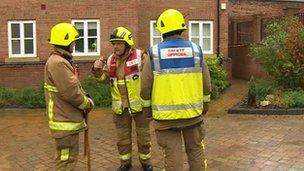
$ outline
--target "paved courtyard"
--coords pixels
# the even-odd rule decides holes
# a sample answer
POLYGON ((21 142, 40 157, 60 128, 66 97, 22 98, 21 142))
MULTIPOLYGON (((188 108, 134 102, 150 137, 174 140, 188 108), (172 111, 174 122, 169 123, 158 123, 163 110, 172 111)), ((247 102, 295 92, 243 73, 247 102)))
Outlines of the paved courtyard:
MULTIPOLYGON (((207 158, 210 171, 245 170, 256 171, 261 170, 265 171, 278 170, 304 170, 304 116, 276 115, 271 116, 259 115, 237 115, 227 114, 227 109, 237 103, 246 93, 246 82, 238 80, 234 80, 232 85, 221 98, 211 103, 209 112, 205 118, 207 158)), ((30 110, 8 109, 6 110, 0 110, 0 170, 22 171, 39 170, 50 170, 54 164, 54 142, 50 135, 44 109, 30 110)), ((116 138, 115 128, 112 122, 112 114, 110 109, 95 109, 90 118, 90 128, 91 156, 92 170, 101 171, 111 171, 116 169, 119 165, 119 160, 117 159, 116 138)), ((163 165, 163 155, 156 142, 153 129, 151 129, 152 137, 152 148, 153 162, 155 170, 161 170, 163 165)), ((81 134, 80 147, 80 158, 78 164, 77 170, 85 170, 86 162, 82 155, 83 153, 83 134, 81 134)), ((133 145, 133 171, 139 171, 141 168, 138 161, 136 144, 133 145)), ((186 156, 184 156, 185 161, 184 170, 187 170, 186 156)))

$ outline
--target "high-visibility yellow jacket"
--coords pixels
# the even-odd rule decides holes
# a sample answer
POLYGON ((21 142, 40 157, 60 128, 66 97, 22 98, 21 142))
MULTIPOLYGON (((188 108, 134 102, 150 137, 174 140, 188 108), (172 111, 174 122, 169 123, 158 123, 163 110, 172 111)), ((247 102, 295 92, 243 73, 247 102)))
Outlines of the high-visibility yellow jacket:
POLYGON ((123 108, 128 108, 131 113, 136 113, 142 111, 142 107, 150 107, 150 100, 144 100, 140 97, 141 87, 141 69, 142 59, 143 55, 141 50, 137 49, 131 49, 128 55, 126 60, 120 60, 120 62, 123 62, 123 70, 122 68, 123 73, 118 73, 117 68, 118 64, 118 57, 113 54, 108 57, 105 72, 108 74, 98 75, 100 81, 104 81, 105 77, 109 77, 111 87, 112 103, 112 109, 114 113, 119 114, 123 114, 123 108))
POLYGON ((175 38, 160 43, 154 46, 150 50, 150 58, 152 65, 153 74, 152 97, 152 115, 155 120, 174 120, 195 118, 201 115, 203 110, 203 102, 210 101, 210 94, 204 97, 203 86, 202 52, 199 46, 189 41, 186 41, 180 38, 175 38))
POLYGON ((68 60, 71 60, 72 56, 71 54, 61 49, 55 48, 55 50, 50 56, 46 63, 44 77, 45 75, 45 96, 48 119, 49 119, 48 123, 54 138, 60 138, 67 135, 82 131, 86 126, 84 119, 84 115, 83 111, 91 106, 90 102, 87 97, 85 92, 82 90, 81 85, 77 77, 74 72, 74 68, 73 67, 68 60))

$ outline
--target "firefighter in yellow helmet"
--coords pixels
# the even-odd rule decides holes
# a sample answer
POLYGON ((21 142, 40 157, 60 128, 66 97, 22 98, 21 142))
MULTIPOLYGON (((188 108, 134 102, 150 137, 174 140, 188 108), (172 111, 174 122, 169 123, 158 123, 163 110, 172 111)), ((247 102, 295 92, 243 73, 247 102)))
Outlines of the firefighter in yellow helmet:
POLYGON ((107 82, 111 84, 112 105, 112 109, 114 113, 113 120, 116 127, 118 140, 117 145, 121 164, 117 171, 125 171, 131 169, 132 147, 131 135, 132 127, 132 120, 135 120, 139 158, 144 171, 153 171, 152 165, 150 160, 151 156, 150 149, 151 143, 149 127, 149 121, 147 117, 151 111, 150 106, 150 99, 144 100, 140 97, 141 86, 141 72, 148 57, 146 53, 139 49, 131 48, 134 44, 131 32, 127 29, 123 27, 116 27, 110 36, 110 41, 113 46, 113 52, 106 60, 102 57, 95 61, 92 71, 95 77, 102 82, 107 82))
POLYGON ((72 170, 75 168, 79 151, 79 132, 80 132, 86 129, 87 124, 84 119, 84 115, 89 113, 93 109, 94 105, 93 101, 85 93, 82 88, 72 63, 73 56, 71 54, 75 45, 75 41, 78 37, 78 33, 76 29, 72 24, 66 23, 58 23, 51 30, 49 43, 53 46, 53 50, 45 65, 44 82, 45 94, 48 122, 52 135, 55 140, 57 153, 55 170, 72 170))
POLYGON ((183 141, 187 155, 190 171, 197 171, 206 170, 207 164, 204 155, 204 146, 203 141, 204 137, 203 116, 207 112, 210 99, 210 94, 211 88, 209 71, 207 66, 204 62, 201 47, 190 41, 184 40, 181 36, 182 32, 187 29, 183 15, 178 11, 174 9, 168 9, 163 12, 157 20, 156 26, 163 38, 162 42, 151 47, 149 51, 150 60, 148 62, 150 67, 144 68, 142 76, 142 82, 146 85, 142 90, 141 94, 143 99, 151 99, 152 111, 152 116, 154 120, 154 125, 156 132, 157 143, 163 148, 165 159, 165 171, 183 171, 182 146, 183 141))

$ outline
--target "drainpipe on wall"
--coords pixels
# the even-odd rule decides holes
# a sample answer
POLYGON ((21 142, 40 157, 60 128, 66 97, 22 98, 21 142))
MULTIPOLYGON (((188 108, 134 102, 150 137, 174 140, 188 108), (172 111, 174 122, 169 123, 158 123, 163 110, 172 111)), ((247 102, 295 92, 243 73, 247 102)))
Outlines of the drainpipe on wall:
MULTIPOLYGON (((219 58, 220 52, 220 0, 217 0, 217 55, 219 58)), ((220 62, 222 62, 221 60, 220 62)))

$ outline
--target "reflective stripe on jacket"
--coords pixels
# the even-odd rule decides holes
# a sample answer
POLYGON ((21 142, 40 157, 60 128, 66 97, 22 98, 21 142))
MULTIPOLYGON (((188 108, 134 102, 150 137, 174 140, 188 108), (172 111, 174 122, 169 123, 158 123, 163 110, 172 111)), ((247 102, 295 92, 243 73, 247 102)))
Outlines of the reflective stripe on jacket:
MULTIPOLYGON (((58 93, 58 91, 56 87, 49 85, 46 82, 43 87, 47 90, 49 98, 48 104, 47 108, 48 107, 49 126, 51 130, 60 131, 76 131, 86 127, 86 124, 84 120, 83 120, 80 122, 70 122, 54 121, 54 106, 53 93, 58 93)), ((80 104, 79 108, 82 109, 89 103, 88 98, 85 98, 85 99, 81 105, 80 104)))
POLYGON ((129 105, 129 109, 131 113, 141 112, 143 107, 149 107, 150 105, 150 101, 148 100, 144 100, 140 97, 141 83, 141 76, 140 72, 141 60, 141 55, 142 55, 141 51, 137 49, 133 49, 130 53, 126 62, 124 66, 124 79, 122 80, 118 80, 116 74, 116 66, 117 58, 112 54, 108 59, 107 63, 111 84, 112 106, 112 110, 117 114, 122 114, 123 112, 122 106, 121 95, 118 88, 119 85, 125 85, 127 89, 127 93, 129 105))
POLYGON ((150 55, 153 72, 153 76, 152 103, 152 115, 155 120, 166 120, 187 119, 196 117, 202 114, 203 108, 203 86, 202 61, 202 52, 200 47, 193 43, 179 38, 176 38, 162 42, 150 48, 150 55))

